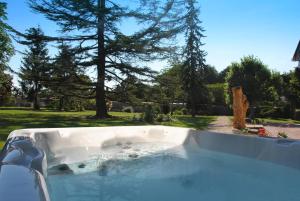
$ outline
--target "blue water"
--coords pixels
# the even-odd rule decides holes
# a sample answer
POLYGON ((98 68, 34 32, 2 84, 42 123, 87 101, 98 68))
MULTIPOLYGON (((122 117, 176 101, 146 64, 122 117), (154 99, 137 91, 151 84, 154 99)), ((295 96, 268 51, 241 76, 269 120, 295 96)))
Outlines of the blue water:
POLYGON ((215 152, 203 149, 195 149, 184 147, 177 147, 161 152, 154 152, 150 154, 141 154, 139 148, 135 148, 135 153, 131 152, 127 158, 123 154, 123 158, 111 159, 98 159, 69 165, 71 171, 53 172, 47 177, 47 183, 50 195, 52 201, 170 201, 263 201, 300 201, 300 171, 298 170, 266 162, 223 153, 215 152))

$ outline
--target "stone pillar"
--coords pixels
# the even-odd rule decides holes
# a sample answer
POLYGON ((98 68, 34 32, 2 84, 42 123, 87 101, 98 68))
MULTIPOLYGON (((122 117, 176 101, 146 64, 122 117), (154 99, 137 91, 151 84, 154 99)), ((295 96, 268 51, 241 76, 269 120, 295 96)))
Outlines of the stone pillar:
POLYGON ((233 123, 233 127, 237 129, 242 129, 246 128, 246 114, 249 107, 249 104, 247 100, 247 97, 243 94, 242 87, 234 87, 233 89, 232 87, 233 99, 233 112, 234 116, 233 123))

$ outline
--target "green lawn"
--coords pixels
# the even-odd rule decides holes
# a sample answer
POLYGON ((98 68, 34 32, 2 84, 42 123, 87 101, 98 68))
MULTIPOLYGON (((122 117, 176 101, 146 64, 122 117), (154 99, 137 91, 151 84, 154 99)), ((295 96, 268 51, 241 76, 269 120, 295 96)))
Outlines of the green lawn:
POLYGON ((263 120, 264 123, 271 123, 286 124, 300 124, 300 121, 295 120, 291 119, 287 119, 279 118, 276 119, 272 118, 259 118, 259 120, 263 120))
MULTIPOLYGON (((44 128, 67 127, 81 127, 104 126, 124 126, 143 125, 147 125, 147 123, 133 121, 132 118, 135 114, 136 116, 139 114, 116 112, 111 112, 112 118, 103 120, 98 120, 91 118, 94 115, 95 111, 73 112, 59 112, 43 110, 41 111, 33 111, 29 109, 25 108, 10 108, 6 107, 4 108, 0 108, 0 150, 7 137, 10 132, 17 129, 30 128, 44 128)), ((162 125, 183 127, 187 127, 199 129, 205 129, 209 123, 216 119, 215 117, 209 116, 201 116, 194 118, 187 116, 176 116, 174 121, 170 122, 164 122, 160 124, 162 125)))

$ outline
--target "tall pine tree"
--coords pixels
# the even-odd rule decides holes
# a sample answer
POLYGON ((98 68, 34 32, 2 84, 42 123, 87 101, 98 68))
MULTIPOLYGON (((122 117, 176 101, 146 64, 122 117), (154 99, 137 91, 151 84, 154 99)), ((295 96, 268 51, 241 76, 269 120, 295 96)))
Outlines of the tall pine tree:
POLYGON ((0 106, 4 105, 6 103, 9 98, 11 94, 12 84, 12 77, 5 71, 9 69, 7 64, 10 58, 13 54, 14 53, 13 48, 10 37, 9 36, 7 32, 7 27, 8 27, 5 21, 7 20, 6 7, 6 3, 0 2, 0 106))
POLYGON ((59 37, 45 38, 51 40, 57 40, 72 41, 72 45, 77 45, 77 54, 80 54, 81 61, 78 65, 82 68, 92 68, 96 69, 96 75, 93 83, 83 81, 87 87, 89 87, 95 91, 96 107, 96 118, 104 118, 108 117, 106 105, 106 80, 112 80, 120 82, 125 78, 129 76, 149 76, 153 71, 147 67, 143 66, 144 61, 151 61, 158 58, 163 59, 167 55, 163 54, 171 50, 169 41, 183 28, 179 22, 180 17, 177 10, 176 0, 139 0, 134 3, 128 1, 106 0, 29 0, 32 9, 43 14, 49 19, 55 21, 59 25, 65 36, 59 37), (130 21, 138 25, 136 29, 126 30, 123 28, 130 21))
POLYGON ((192 116, 195 117, 197 110, 197 106, 207 95, 207 90, 203 80, 206 66, 205 61, 206 52, 202 48, 203 45, 202 40, 204 36, 203 34, 204 30, 202 26, 198 14, 200 9, 196 7, 196 0, 186 0, 186 9, 187 9, 185 26, 186 24, 186 45, 184 49, 184 58, 182 74, 183 88, 186 94, 188 106, 191 111, 192 116))
POLYGON ((47 51, 46 45, 47 45, 43 39, 44 35, 42 30, 38 27, 39 28, 31 28, 27 31, 27 35, 26 40, 19 42, 28 46, 28 48, 25 53, 20 70, 19 75, 20 79, 20 84, 23 91, 33 103, 33 107, 36 111, 40 109, 40 100, 39 95, 43 87, 44 83, 48 80, 49 62, 48 49, 47 51))

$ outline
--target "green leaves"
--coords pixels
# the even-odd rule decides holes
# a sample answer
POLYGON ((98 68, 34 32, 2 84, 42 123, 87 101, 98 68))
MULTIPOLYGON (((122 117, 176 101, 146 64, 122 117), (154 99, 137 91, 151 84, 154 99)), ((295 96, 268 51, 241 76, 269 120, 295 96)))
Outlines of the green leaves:
POLYGON ((6 3, 0 2, 0 72, 2 69, 2 71, 6 69, 7 67, 7 63, 12 55, 14 54, 14 51, 11 40, 7 32, 7 24, 4 22, 7 20, 6 11, 6 3))
POLYGON ((6 103, 9 99, 11 95, 12 85, 12 77, 8 74, 5 72, 8 68, 7 62, 8 62, 10 58, 14 53, 14 51, 11 40, 7 32, 7 24, 4 22, 7 20, 6 11, 6 3, 0 2, 0 106, 1 106, 6 103))
POLYGON ((271 94, 266 93, 270 90, 273 92, 275 91, 268 88, 270 87, 271 73, 265 64, 263 64, 261 60, 253 56, 248 56, 241 59, 240 63, 233 63, 229 66, 229 70, 226 77, 227 87, 227 93, 229 96, 227 99, 228 102, 231 102, 231 87, 242 86, 243 91, 246 95, 248 100, 252 106, 258 104, 263 101, 271 95, 271 94))
POLYGON ((28 99, 34 101, 34 109, 39 109, 39 94, 45 85, 45 84, 48 79, 50 67, 50 59, 48 55, 47 43, 43 40, 44 36, 43 31, 39 28, 31 28, 27 30, 27 38, 21 43, 27 45, 28 49, 26 50, 25 55, 23 59, 19 74, 18 74, 21 79, 20 84, 22 88, 22 91, 26 94, 28 99))
POLYGON ((203 101, 208 94, 204 81, 205 77, 204 76, 206 66, 205 61, 206 52, 202 48, 203 45, 202 40, 204 36, 203 34, 204 30, 201 26, 201 22, 198 15, 198 8, 196 8, 196 1, 192 0, 186 0, 186 8, 187 12, 185 18, 186 44, 184 48, 184 57, 182 75, 183 88, 184 88, 186 94, 188 105, 191 109, 192 117, 197 113, 197 105, 203 101))

